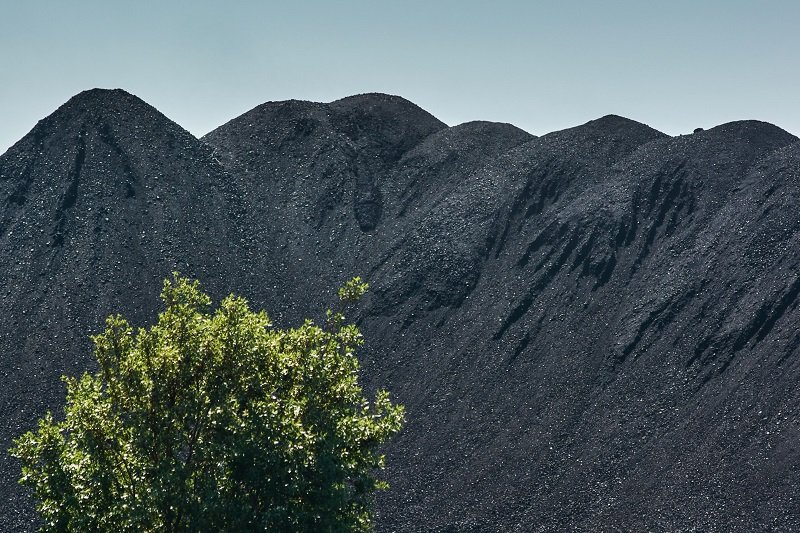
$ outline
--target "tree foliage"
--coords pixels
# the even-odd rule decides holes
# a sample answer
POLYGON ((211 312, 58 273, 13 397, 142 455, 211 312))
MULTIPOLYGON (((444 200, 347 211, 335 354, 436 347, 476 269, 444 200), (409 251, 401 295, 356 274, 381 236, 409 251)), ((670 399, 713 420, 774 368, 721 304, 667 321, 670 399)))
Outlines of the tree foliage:
MULTIPOLYGON (((388 393, 380 390, 370 405, 358 383, 358 363, 354 353, 363 340, 356 326, 345 324, 342 314, 329 312, 324 328, 308 321, 296 329, 275 329, 264 312, 252 312, 244 299, 229 295, 215 311, 198 284, 177 276, 164 282, 162 297, 166 307, 153 327, 136 331, 120 315, 107 318, 105 332, 93 337, 99 372, 64 379, 68 385, 64 421, 57 421, 49 412, 39 423, 38 431, 20 436, 11 452, 23 463, 21 483, 33 488, 45 531, 118 531, 358 531, 371 529, 370 499, 375 490, 386 486, 377 476, 385 461, 377 448, 400 429, 403 421, 403 407, 390 402, 388 393)), ((343 287, 342 300, 352 299, 367 289, 358 279, 343 287)))

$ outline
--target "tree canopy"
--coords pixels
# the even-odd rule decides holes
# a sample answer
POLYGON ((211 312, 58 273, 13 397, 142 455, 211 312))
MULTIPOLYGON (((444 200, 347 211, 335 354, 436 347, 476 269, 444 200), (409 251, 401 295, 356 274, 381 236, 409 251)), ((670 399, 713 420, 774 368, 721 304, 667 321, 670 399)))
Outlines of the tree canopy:
MULTIPOLYGON (((309 320, 294 329, 275 329, 265 312, 252 312, 244 299, 230 295, 215 310, 197 282, 176 275, 164 283, 161 297, 166 307, 151 328, 134 330, 122 316, 109 316, 104 333, 92 337, 99 371, 76 378, 66 376, 67 392, 64 420, 56 420, 49 412, 39 423, 38 430, 21 435, 10 452, 22 461, 22 483, 32 488, 45 531, 119 530, 124 531, 361 531, 371 529, 370 499, 375 490, 387 487, 377 476, 385 464, 379 446, 402 428, 403 407, 392 403, 387 392, 380 390, 370 404, 359 385, 355 349, 363 343, 361 333, 340 314, 329 311, 322 327, 309 320)), ((352 302, 367 289, 357 277, 340 290, 340 299, 352 302)))

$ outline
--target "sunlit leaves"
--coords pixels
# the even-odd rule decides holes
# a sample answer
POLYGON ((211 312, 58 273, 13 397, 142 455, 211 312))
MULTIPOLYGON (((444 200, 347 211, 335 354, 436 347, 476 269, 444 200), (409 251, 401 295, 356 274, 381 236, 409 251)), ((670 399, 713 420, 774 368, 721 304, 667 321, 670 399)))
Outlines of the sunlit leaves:
MULTIPOLYGON (((24 465, 20 482, 33 488, 45 531, 119 530, 124 531, 227 530, 365 530, 370 528, 370 494, 386 486, 376 476, 385 462, 377 448, 400 429, 403 421, 403 408, 393 404, 382 390, 370 405, 358 384, 358 363, 354 353, 363 340, 356 326, 346 325, 341 313, 329 313, 325 328, 308 321, 296 329, 276 330, 265 313, 251 311, 244 300, 230 295, 214 310, 198 284, 177 276, 165 282, 162 297, 166 307, 155 326, 135 332, 121 316, 108 317, 105 332, 92 338, 100 369, 96 374, 67 379, 67 403, 63 422, 46 415, 37 429, 18 438, 12 452, 24 465)), ((344 301, 355 300, 367 287, 357 277, 339 292, 344 301)))

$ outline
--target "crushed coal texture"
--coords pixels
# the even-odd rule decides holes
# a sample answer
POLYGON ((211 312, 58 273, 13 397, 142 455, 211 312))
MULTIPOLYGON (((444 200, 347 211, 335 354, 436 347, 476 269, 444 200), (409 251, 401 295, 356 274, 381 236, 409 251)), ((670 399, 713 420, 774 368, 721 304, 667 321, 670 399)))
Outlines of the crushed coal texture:
MULTIPOLYGON (((408 426, 387 449, 390 489, 377 498, 378 531, 800 531, 800 331, 800 142, 772 124, 743 120, 673 138, 614 114, 537 138, 507 124, 475 122, 449 127, 404 98, 380 94, 359 95, 327 104, 296 101, 266 102, 198 140, 139 99, 123 91, 91 90, 75 96, 0 157, 0 341, 4 387, 0 396, 2 449, 48 409, 59 410, 65 392, 57 377, 93 369, 88 335, 101 329, 104 316, 119 311, 138 325, 153 320, 161 282, 173 269, 199 279, 215 298, 234 291, 267 310, 278 325, 289 326, 335 302, 335 288, 354 275, 364 275, 373 287, 352 315, 362 327, 367 342, 360 356, 367 391, 386 386, 407 409, 408 426)), ((32 501, 16 484, 19 465, 6 457, 0 464, 3 530, 16 531, 34 528, 32 501)))

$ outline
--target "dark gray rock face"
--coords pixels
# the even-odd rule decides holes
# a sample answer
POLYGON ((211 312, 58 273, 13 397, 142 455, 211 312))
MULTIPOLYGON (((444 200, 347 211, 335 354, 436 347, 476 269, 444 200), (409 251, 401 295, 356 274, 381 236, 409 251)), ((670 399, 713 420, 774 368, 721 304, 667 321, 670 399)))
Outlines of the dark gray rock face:
MULTIPOLYGON (((161 280, 174 268, 198 278, 217 296, 231 291, 243 294, 286 326, 333 303, 336 287, 355 274, 365 276, 373 287, 355 313, 368 342, 361 357, 366 388, 387 387, 408 409, 408 426, 387 451, 391 490, 378 496, 379 531, 791 531, 800 529, 800 397, 796 385, 800 377, 800 145, 797 138, 767 123, 737 122, 675 138, 615 115, 536 138, 510 125, 475 121, 450 128, 403 98, 373 93, 326 104, 292 101, 263 104, 197 140, 138 99, 121 91, 90 91, 74 97, 0 158, 1 345, 6 386, 0 396, 3 446, 64 397, 57 375, 92 369, 87 335, 101 328, 104 315, 119 311, 140 324, 153 319, 161 280)), ((0 520, 9 531, 30 528, 31 502, 13 487, 18 465, 2 460, 4 508, 0 520)))

